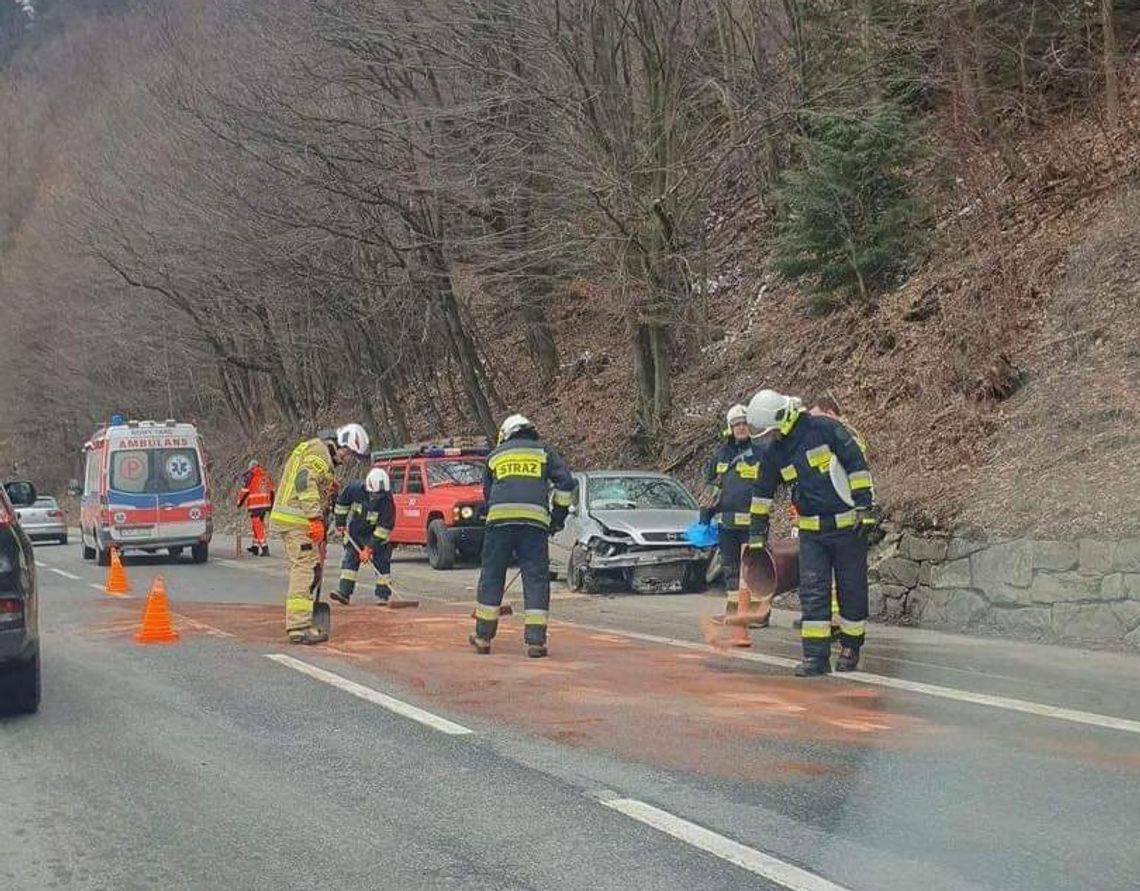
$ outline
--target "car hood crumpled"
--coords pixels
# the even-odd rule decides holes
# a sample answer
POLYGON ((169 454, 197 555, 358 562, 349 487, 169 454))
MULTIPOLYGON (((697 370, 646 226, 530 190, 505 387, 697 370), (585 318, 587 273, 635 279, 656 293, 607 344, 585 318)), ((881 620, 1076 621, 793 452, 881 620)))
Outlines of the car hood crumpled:
POLYGON ((639 510, 605 510, 592 512, 591 517, 611 532, 628 534, 636 543, 660 546, 673 546, 685 543, 685 529, 698 519, 698 511, 679 509, 643 509, 639 510))

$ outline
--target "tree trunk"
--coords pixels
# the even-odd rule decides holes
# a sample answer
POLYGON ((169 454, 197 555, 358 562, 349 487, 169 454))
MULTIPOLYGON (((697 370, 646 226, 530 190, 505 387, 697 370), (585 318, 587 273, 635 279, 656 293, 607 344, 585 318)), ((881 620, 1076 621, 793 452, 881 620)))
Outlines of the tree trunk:
POLYGON ((1101 0, 1101 16, 1104 46, 1103 53, 1103 60, 1105 76, 1105 105, 1107 124, 1110 128, 1115 128, 1119 122, 1119 94, 1117 64, 1116 59, 1117 52, 1115 27, 1113 17, 1113 0, 1101 0))

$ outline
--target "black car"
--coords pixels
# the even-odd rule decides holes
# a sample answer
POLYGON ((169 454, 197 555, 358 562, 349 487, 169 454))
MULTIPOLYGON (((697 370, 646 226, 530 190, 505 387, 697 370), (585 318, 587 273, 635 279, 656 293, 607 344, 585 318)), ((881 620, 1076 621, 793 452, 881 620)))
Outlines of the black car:
POLYGON ((40 702, 40 662, 35 562, 31 541, 19 524, 15 509, 33 506, 37 496, 34 485, 28 482, 7 482, 0 491, 0 713, 31 713, 38 710, 40 702))

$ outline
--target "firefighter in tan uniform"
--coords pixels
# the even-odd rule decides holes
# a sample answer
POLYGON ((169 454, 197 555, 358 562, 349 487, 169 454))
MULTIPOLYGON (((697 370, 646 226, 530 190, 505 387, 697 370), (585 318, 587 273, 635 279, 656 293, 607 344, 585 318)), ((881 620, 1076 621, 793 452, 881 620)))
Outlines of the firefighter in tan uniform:
POLYGON ((353 456, 364 458, 369 454, 369 437, 360 424, 348 424, 328 433, 300 443, 293 449, 279 477, 280 483, 270 516, 270 530, 282 536, 286 555, 290 565, 286 601, 286 632, 291 643, 314 644, 327 640, 327 634, 312 625, 313 601, 319 588, 326 534, 325 521, 335 487, 334 468, 353 456))

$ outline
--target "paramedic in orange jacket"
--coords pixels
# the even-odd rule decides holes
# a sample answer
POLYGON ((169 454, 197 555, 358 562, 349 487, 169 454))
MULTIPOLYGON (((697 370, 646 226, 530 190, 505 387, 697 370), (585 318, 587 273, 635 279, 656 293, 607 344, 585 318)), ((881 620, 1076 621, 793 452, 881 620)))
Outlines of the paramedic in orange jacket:
POLYGON ((253 542, 246 550, 252 555, 269 556, 269 551, 264 520, 273 503, 275 492, 274 482, 271 475, 255 459, 250 461, 247 470, 243 475, 237 504, 248 511, 252 528, 253 542))

